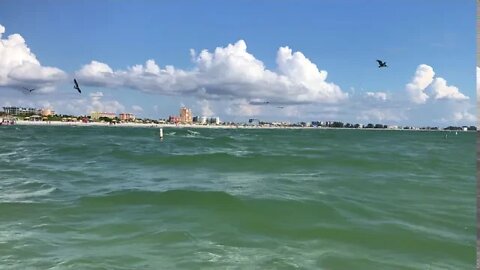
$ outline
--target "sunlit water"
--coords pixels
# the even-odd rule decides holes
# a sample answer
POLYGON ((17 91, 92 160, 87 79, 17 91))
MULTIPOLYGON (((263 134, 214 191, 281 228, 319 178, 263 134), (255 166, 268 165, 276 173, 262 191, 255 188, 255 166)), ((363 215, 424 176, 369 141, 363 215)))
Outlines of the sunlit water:
POLYGON ((377 131, 357 130, 231 130, 197 129, 198 135, 189 135, 186 129, 165 129, 162 142, 158 137, 158 129, 150 128, 7 126, 0 129, 0 269, 473 269, 475 264, 476 230, 475 214, 476 186, 475 133, 450 133, 446 140, 444 132, 377 131))

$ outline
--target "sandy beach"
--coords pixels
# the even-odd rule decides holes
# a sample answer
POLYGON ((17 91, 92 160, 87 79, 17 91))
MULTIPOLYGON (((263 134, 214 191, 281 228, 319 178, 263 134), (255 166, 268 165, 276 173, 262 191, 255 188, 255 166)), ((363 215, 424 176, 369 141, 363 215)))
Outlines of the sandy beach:
MULTIPOLYGON (((297 127, 275 126, 234 125, 207 125, 185 124, 173 124, 165 123, 167 124, 141 123, 120 123, 112 124, 105 122, 91 122, 87 123, 79 122, 70 122, 50 121, 52 122, 44 121, 27 121, 19 120, 15 122, 16 125, 37 126, 91 126, 114 127, 127 127, 150 128, 192 128, 225 129, 235 129, 239 128, 246 129, 308 129, 317 129, 317 127, 297 127)), ((318 128, 326 129, 326 127, 320 127, 318 128)))
MULTIPOLYGON (((414 129, 397 129, 361 128, 347 128, 325 127, 305 127, 283 126, 269 126, 247 125, 207 125, 185 124, 173 124, 165 123, 167 124, 141 123, 122 123, 112 124, 105 122, 91 122, 87 123, 79 122, 41 121, 29 121, 17 120, 14 125, 35 126, 76 126, 87 127, 91 126, 112 127, 112 128, 119 127, 149 128, 170 128, 207 129, 323 129, 332 129, 355 130, 360 130, 377 131, 381 130, 394 131, 420 131, 455 132, 453 131, 440 129, 438 130, 414 129)), ((462 131, 458 130, 457 132, 475 132, 473 131, 462 131)))
MULTIPOLYGON (((92 126, 115 127, 127 127, 150 128, 215 128, 219 129, 224 128, 255 128, 255 126, 247 126, 225 125, 205 125, 183 124, 178 124, 180 125, 172 124, 136 123, 120 123, 112 124, 105 122, 91 122, 87 123, 79 122, 68 122, 50 121, 52 122, 44 121, 24 121, 20 120, 15 122, 16 125, 46 126, 92 126)), ((286 127, 269 127, 272 128, 288 128, 286 127)), ((294 128, 300 128, 298 127, 291 127, 294 128)))

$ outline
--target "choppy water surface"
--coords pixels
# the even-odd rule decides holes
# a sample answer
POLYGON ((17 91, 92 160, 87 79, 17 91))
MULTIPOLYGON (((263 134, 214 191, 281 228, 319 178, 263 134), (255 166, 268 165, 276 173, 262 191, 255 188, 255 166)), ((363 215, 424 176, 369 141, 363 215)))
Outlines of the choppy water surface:
POLYGON ((163 142, 158 139, 158 129, 98 127, 36 127, 10 126, 0 128, 0 269, 326 269, 473 269, 475 264, 476 230, 475 214, 476 172, 475 133, 450 134, 446 140, 444 132, 376 131, 354 130, 228 130, 198 129, 199 135, 189 135, 186 129, 165 129, 163 142))

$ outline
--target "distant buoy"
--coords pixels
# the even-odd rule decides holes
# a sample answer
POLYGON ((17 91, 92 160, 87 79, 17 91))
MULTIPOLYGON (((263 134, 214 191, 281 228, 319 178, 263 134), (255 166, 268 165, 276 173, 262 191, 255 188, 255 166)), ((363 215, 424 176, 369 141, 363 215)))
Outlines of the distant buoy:
POLYGON ((164 129, 160 128, 159 133, 159 137, 162 138, 163 138, 163 130, 164 129))

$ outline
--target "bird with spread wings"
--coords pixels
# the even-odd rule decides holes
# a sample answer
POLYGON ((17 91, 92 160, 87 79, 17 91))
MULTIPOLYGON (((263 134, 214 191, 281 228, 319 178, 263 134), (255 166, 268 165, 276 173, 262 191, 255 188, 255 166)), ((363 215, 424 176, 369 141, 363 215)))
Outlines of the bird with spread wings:
POLYGON ((378 62, 379 66, 378 65, 379 68, 386 67, 387 67, 387 66, 386 62, 379 60, 375 60, 378 62))
POLYGON ((81 92, 81 90, 78 83, 76 79, 74 79, 74 84, 75 84, 73 88, 76 89, 80 94, 81 92))

